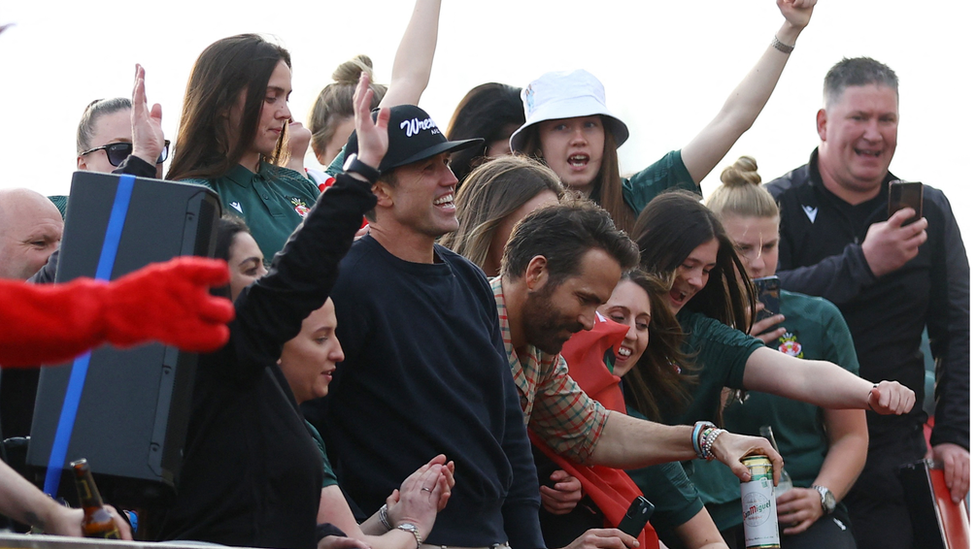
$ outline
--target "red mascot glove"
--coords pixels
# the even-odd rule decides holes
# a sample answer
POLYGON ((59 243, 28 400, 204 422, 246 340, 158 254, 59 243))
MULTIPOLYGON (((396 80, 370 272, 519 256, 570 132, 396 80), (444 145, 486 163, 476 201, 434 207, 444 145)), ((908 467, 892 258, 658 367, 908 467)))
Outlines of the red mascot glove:
POLYGON ((35 286, 13 281, 0 281, 0 366, 27 366, 43 363, 64 362, 91 348, 107 342, 119 346, 131 346, 152 340, 193 352, 213 351, 225 344, 230 336, 226 324, 234 318, 234 308, 229 300, 210 295, 207 288, 228 283, 229 273, 226 262, 196 257, 181 257, 162 263, 151 264, 110 283, 88 279, 78 279, 65 284, 35 286))

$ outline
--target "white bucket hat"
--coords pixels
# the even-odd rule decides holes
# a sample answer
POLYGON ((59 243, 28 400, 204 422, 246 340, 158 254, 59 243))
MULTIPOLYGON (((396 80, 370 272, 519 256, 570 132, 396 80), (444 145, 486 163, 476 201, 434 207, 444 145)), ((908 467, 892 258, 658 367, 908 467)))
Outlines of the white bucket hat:
POLYGON ((602 115, 618 147, 626 141, 629 136, 629 131, 624 123, 609 112, 606 106, 604 87, 600 81, 587 71, 579 69, 572 71, 550 72, 530 83, 521 93, 526 121, 510 138, 510 145, 513 151, 522 152, 527 138, 527 128, 535 124, 548 120, 598 115, 602 115))

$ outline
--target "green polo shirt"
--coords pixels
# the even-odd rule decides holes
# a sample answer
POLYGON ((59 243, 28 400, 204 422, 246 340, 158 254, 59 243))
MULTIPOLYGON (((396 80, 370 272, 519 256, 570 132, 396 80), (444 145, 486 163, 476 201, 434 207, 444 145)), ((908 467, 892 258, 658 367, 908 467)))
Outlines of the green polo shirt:
POLYGON ((221 177, 207 180, 193 179, 187 181, 206 186, 218 193, 224 213, 231 213, 244 219, 268 263, 281 248, 314 204, 320 194, 316 185, 302 174, 289 169, 262 162, 259 172, 255 173, 238 164, 221 177))
MULTIPOLYGON (((745 403, 733 402, 724 412, 725 427, 734 432, 758 436, 761 425, 771 425, 791 479, 796 487, 810 487, 818 475, 828 448, 828 441, 824 430, 822 410, 813 405, 751 390, 745 403)), ((830 361, 857 375, 859 367, 853 342, 844 319, 836 306, 823 299, 781 290, 781 311, 786 320, 781 324, 788 332, 767 346, 798 358, 830 361)), ((713 462, 696 461, 691 477, 718 528, 724 530, 742 522, 739 481, 726 466, 713 462)))

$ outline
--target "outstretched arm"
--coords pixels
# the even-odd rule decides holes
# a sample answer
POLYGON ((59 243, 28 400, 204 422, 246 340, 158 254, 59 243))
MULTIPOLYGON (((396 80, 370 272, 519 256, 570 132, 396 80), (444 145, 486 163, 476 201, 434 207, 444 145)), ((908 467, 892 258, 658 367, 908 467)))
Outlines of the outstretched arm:
POLYGON ((440 7, 440 0, 417 0, 412 15, 396 53, 390 86, 380 103, 380 107, 390 107, 404 104, 417 105, 423 92, 426 88, 429 80, 437 38, 440 7))
POLYGON ((762 346, 755 350, 747 360, 742 385, 748 390, 756 390, 810 403, 823 408, 871 410, 880 414, 903 414, 911 411, 915 403, 915 393, 898 382, 886 381, 874 384, 832 363, 819 360, 805 360, 796 358, 762 346))
MULTIPOLYGON (((693 427, 684 425, 670 426, 639 419, 611 411, 602 434, 587 463, 627 469, 633 469, 666 462, 693 459, 697 456, 692 439, 693 427)), ((715 457, 731 469, 739 478, 749 478, 748 469, 739 461, 742 457, 755 454, 763 454, 770 457, 774 470, 774 478, 777 484, 783 461, 764 438, 746 436, 725 432, 716 438, 712 449, 715 457)))
POLYGON ((110 283, 88 279, 78 279, 66 284, 36 286, 10 281, 0 282, 0 300, 5 306, 0 309, 0 364, 7 366, 23 366, 66 361, 93 347, 106 343, 126 347, 153 340, 191 351, 212 351, 227 342, 229 333, 226 325, 235 315, 229 300, 208 295, 208 287, 226 284, 229 274, 225 262, 195 257, 180 257, 164 263, 152 264, 110 283))
MULTIPOLYGON (((741 135, 751 127, 771 95, 789 58, 789 54, 769 45, 759 61, 733 91, 716 117, 680 151, 682 160, 695 182, 700 183, 704 178, 728 152, 741 135)), ((792 48, 799 34, 809 22, 816 0, 777 0, 777 5, 786 20, 774 36, 783 45, 792 48)))

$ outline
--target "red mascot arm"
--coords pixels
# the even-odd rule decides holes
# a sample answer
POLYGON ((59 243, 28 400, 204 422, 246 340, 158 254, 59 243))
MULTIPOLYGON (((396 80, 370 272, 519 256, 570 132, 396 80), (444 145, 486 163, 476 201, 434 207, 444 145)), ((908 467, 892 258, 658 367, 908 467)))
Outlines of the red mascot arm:
POLYGON ((225 262, 195 257, 180 257, 164 263, 151 264, 110 283, 81 278, 65 284, 36 286, 14 281, 0 281, 0 365, 7 367, 65 362, 93 347, 106 343, 126 347, 153 340, 194 352, 213 351, 225 344, 229 337, 228 322, 234 318, 234 309, 229 300, 210 295, 207 288, 228 283, 229 272, 225 262))

